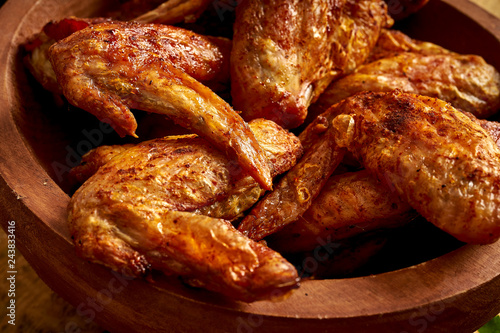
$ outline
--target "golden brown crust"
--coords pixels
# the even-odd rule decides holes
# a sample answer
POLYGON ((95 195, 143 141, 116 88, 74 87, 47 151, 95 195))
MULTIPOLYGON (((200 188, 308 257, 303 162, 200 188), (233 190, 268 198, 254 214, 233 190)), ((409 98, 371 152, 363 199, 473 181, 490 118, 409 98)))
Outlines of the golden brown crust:
MULTIPOLYGON (((262 189, 238 165, 203 139, 193 136, 178 136, 151 140, 128 148, 110 159, 76 191, 70 202, 68 219, 72 235, 79 255, 90 261, 100 263, 133 276, 140 276, 150 268, 158 269, 168 274, 179 274, 194 285, 204 287, 244 301, 272 298, 277 290, 281 294, 297 286, 297 274, 293 266, 272 250, 245 237, 228 222, 218 217, 234 218, 258 199, 246 193, 247 188, 256 188, 260 196, 262 189), (243 183, 249 187, 235 188, 243 183), (205 217, 199 213, 212 214, 205 217)), ((300 142, 294 135, 280 128, 270 121, 258 120, 252 122, 257 137, 272 135, 276 138, 275 146, 268 152, 271 160, 276 160, 275 173, 283 172, 294 163, 301 151, 300 142)), ((109 154, 95 154, 96 162, 101 158, 108 159, 109 154)))
POLYGON ((54 45, 49 50, 51 61, 64 94, 69 102, 96 115, 99 119, 111 123, 119 134, 135 135, 136 121, 129 108, 133 108, 167 115, 180 125, 189 129, 210 141, 221 150, 237 157, 240 163, 265 189, 272 188, 270 172, 265 156, 245 122, 229 105, 198 80, 206 82, 216 81, 227 60, 218 45, 209 38, 182 29, 169 26, 120 22, 94 25, 79 31, 54 45))
POLYGON ((359 67, 355 72, 332 83, 320 97, 315 105, 311 106, 310 113, 317 116, 331 106, 350 96, 362 91, 387 92, 396 89, 415 94, 433 97, 449 102, 456 108, 470 112, 480 118, 486 118, 496 113, 500 107, 500 75, 493 66, 486 63, 483 58, 473 55, 461 55, 453 53, 432 55, 424 55, 416 53, 401 53, 394 56, 383 58, 368 64, 359 67))
POLYGON ((366 62, 369 63, 379 59, 393 56, 399 53, 408 52, 426 55, 453 54, 453 52, 433 43, 417 40, 410 37, 400 31, 392 29, 382 29, 378 39, 366 62))
POLYGON ((347 117, 354 125, 344 135, 337 138, 337 143, 348 148, 376 178, 398 193, 407 202, 429 221, 464 242, 484 244, 496 241, 500 236, 500 150, 487 132, 477 123, 441 100, 394 91, 390 93, 361 93, 341 102, 331 109, 340 114, 333 122, 333 126, 344 126, 347 117))
POLYGON ((400 199, 398 193, 388 190, 386 186, 377 180, 366 170, 355 172, 350 172, 330 177, 318 196, 313 202, 310 208, 296 221, 275 234, 270 243, 273 248, 281 252, 296 252, 309 251, 323 244, 347 238, 373 230, 396 227, 408 222, 416 215, 410 205, 400 199))
POLYGON ((252 239, 259 240, 281 229, 299 218, 310 206, 330 176, 342 160, 346 150, 337 146, 334 139, 335 135, 334 131, 327 131, 310 146, 298 163, 281 178, 275 189, 269 193, 247 214, 238 227, 239 230, 252 239))
POLYGON ((50 62, 48 51, 51 45, 79 30, 83 29, 88 26, 94 24, 102 23, 111 20, 107 18, 85 18, 69 17, 58 21, 52 21, 46 24, 40 32, 32 36, 23 46, 27 54, 24 58, 24 64, 39 83, 47 90, 57 95, 62 95, 62 90, 57 81, 56 75, 50 62))
POLYGON ((308 107, 334 78, 351 71, 365 60, 376 41, 381 28, 392 24, 383 1, 376 0, 282 1, 267 2, 260 1, 243 1, 237 8, 231 62, 231 79, 233 103, 236 109, 242 111, 245 120, 263 117, 273 120, 285 128, 294 128, 300 125, 305 119, 308 107))

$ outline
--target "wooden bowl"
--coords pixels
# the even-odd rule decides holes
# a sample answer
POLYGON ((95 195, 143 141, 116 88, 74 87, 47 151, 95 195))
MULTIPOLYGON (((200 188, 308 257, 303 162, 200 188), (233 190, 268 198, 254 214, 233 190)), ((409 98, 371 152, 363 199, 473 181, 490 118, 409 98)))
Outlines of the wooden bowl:
MULTIPOLYGON (((0 20, 4 29, 0 37, 0 130, 3 138, 0 147, 1 225, 7 231, 7 221, 16 221, 16 245, 47 285, 75 306, 86 321, 94 320, 113 332, 189 332, 193 331, 228 332, 301 332, 305 330, 316 332, 472 332, 500 312, 500 242, 486 246, 465 245, 420 263, 378 274, 351 278, 305 281, 288 299, 278 302, 259 302, 248 304, 230 301, 212 293, 186 287, 176 279, 159 278, 155 283, 125 278, 103 267, 85 262, 76 256, 66 225, 66 210, 69 188, 63 177, 74 162, 78 151, 107 140, 117 140, 113 135, 94 131, 99 125, 92 116, 58 107, 50 95, 40 89, 23 67, 19 45, 49 21, 70 15, 91 16, 105 9, 103 3, 112 6, 112 1, 80 0, 10 0, 0 10, 0 20)), ((457 52, 479 54, 500 70, 500 21, 465 0, 432 0, 422 11, 400 23, 400 27, 413 37, 438 43, 457 52)), ((431 249, 439 244, 428 243, 423 236, 414 246, 423 249, 431 249)), ((74 323, 68 323, 67 328, 74 331, 74 323)))

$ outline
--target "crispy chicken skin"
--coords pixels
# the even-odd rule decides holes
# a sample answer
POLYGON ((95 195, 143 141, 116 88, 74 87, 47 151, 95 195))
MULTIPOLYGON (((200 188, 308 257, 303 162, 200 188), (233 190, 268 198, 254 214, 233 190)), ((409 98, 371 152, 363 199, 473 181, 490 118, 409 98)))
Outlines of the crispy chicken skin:
MULTIPOLYGON (((71 198, 68 218, 71 232, 78 254, 85 259, 102 264, 132 276, 140 276, 150 268, 158 269, 168 274, 180 275, 190 284, 216 291, 235 299, 246 301, 271 298, 278 291, 284 293, 297 286, 297 273, 293 266, 275 252, 263 245, 252 241, 236 230, 229 222, 217 215, 238 215, 240 210, 252 205, 257 199, 235 187, 243 182, 258 187, 248 174, 204 139, 191 135, 156 139, 137 144, 109 159, 109 154, 95 154, 96 162, 102 157, 106 163, 79 188, 71 198), (226 206, 229 211, 213 208, 217 201, 233 202, 226 206), (240 191, 238 208, 235 208, 235 193, 240 191), (199 215, 205 209, 211 216, 199 215)), ((250 124, 258 137, 271 135, 276 138, 275 145, 266 152, 273 163, 274 174, 280 173, 291 167, 301 152, 300 142, 295 136, 267 120, 257 120, 250 124)))
MULTIPOLYGON (((384 184, 388 190, 395 192, 421 215, 435 225, 463 242, 482 244, 492 243, 500 237, 500 150, 490 135, 475 121, 445 102, 434 98, 394 91, 389 93, 360 93, 333 106, 309 125, 305 132, 311 135, 311 145, 323 140, 326 135, 318 132, 333 132, 337 147, 348 149, 375 178, 384 184)), ((255 230, 260 235, 269 235, 268 225, 248 224, 245 230, 255 230)), ((274 222, 273 227, 277 225, 281 228, 286 224, 279 220, 274 222)), ((325 149, 324 154, 328 156, 332 152, 325 149)), ((258 215, 263 213, 258 211, 251 214, 258 215)))
POLYGON ((108 162, 113 158, 128 149, 134 146, 134 144, 125 144, 123 145, 113 145, 109 146, 105 145, 95 148, 83 155, 81 161, 79 165, 71 169, 69 176, 73 183, 80 185, 83 183, 94 174, 96 173, 99 168, 108 162))
POLYGON ((335 143, 335 133, 331 131, 323 131, 324 135, 316 140, 307 150, 298 163, 281 178, 273 191, 269 193, 244 217, 237 229, 254 240, 260 240, 298 219, 310 206, 325 184, 342 160, 345 154, 345 149, 338 147, 335 143))
POLYGON ((280 252, 295 252, 310 251, 322 244, 347 238, 373 230, 397 227, 412 220, 416 215, 409 204, 403 201, 395 191, 388 191, 385 185, 377 180, 366 170, 344 173, 330 177, 320 193, 312 203, 311 207, 296 221, 286 226, 273 237, 269 242, 272 247, 280 252))
POLYGON ((500 75, 494 67, 486 63, 482 57, 471 55, 461 55, 453 53, 432 55, 424 55, 416 53, 403 53, 383 59, 358 67, 355 72, 332 83, 310 109, 312 115, 318 115, 331 106, 350 96, 363 91, 386 92, 396 89, 415 94, 434 97, 450 102, 456 108, 470 112, 480 118, 486 118, 496 113, 500 107, 500 75))
MULTIPOLYGON (((198 207, 193 212, 204 215, 231 220, 236 218, 255 203, 265 192, 252 178, 244 173, 233 163, 231 167, 231 178, 229 183, 220 184, 225 190, 218 191, 224 194, 212 204, 198 207)), ((257 118, 249 123, 251 129, 271 164, 272 177, 288 171, 295 164, 302 154, 302 147, 298 138, 280 127, 272 121, 257 118)), ((80 185, 93 175, 104 165, 116 156, 128 149, 135 146, 133 143, 123 145, 101 146, 90 151, 82 157, 81 163, 70 171, 70 176, 76 184, 80 185)))
POLYGON ((57 81, 56 75, 49 60, 48 50, 54 43, 90 25, 111 21, 107 18, 83 18, 69 17, 56 21, 52 21, 47 23, 40 32, 30 37, 28 41, 24 44, 24 48, 26 55, 24 58, 24 64, 39 83, 47 90, 57 95, 61 95, 62 91, 57 81))
POLYGON ((392 21, 387 14, 385 3, 380 0, 367 0, 291 1, 287 0, 275 1, 244 1, 237 7, 231 58, 231 93, 235 108, 243 112, 243 116, 246 120, 263 117, 274 121, 286 128, 294 128, 300 125, 305 119, 308 107, 334 78, 351 71, 364 62, 377 39, 381 28, 391 25, 392 21))
POLYGON ((269 166, 264 154, 246 123, 225 101, 200 82, 218 82, 225 56, 224 49, 219 46, 219 40, 202 36, 180 28, 161 25, 118 22, 93 25, 76 32, 49 48, 50 59, 64 94, 70 103, 96 115, 99 119, 111 123, 119 134, 135 135, 137 123, 129 108, 133 108, 166 115, 180 125, 189 129, 205 138, 220 149, 236 156, 243 167, 266 189, 272 188, 269 166))
POLYGON ((500 150, 487 132, 477 123, 445 102, 437 99, 394 91, 390 93, 361 93, 340 103, 331 110, 340 114, 333 120, 332 125, 336 133, 344 133, 335 139, 339 146, 348 148, 376 178, 385 184, 391 190, 395 191, 418 212, 430 222, 462 241, 470 243, 486 244, 496 241, 500 235, 500 150))
MULTIPOLYGON (((313 200, 310 208, 295 221, 270 237, 268 241, 272 248, 282 252, 310 251, 326 242, 333 242, 373 230, 397 227, 410 221, 417 215, 409 204, 402 200, 396 191, 387 189, 386 185, 376 179, 366 170, 352 172, 344 172, 331 176, 317 197, 313 200)), ((478 119, 472 114, 465 112, 466 115, 483 127, 497 145, 500 146, 500 123, 493 121, 478 119)))

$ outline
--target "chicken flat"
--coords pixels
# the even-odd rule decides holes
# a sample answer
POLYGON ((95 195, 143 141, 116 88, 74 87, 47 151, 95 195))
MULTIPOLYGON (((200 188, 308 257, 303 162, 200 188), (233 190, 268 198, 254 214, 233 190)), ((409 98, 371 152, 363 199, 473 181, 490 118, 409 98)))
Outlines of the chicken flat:
POLYGON ((273 120, 285 128, 294 128, 302 124, 306 116, 309 104, 314 101, 334 78, 353 70, 367 58, 371 49, 375 44, 381 28, 392 25, 392 21, 387 14, 385 2, 377 0, 363 0, 295 1, 283 0, 270 2, 258 0, 254 1, 244 1, 237 7, 234 28, 233 48, 231 56, 231 92, 235 108, 243 112, 243 117, 248 120, 261 117, 273 120))
POLYGON ((205 37, 180 28, 160 25, 118 22, 93 25, 76 32, 52 46, 49 50, 50 59, 64 94, 70 103, 95 115, 100 119, 110 123, 120 135, 135 135, 137 124, 130 108, 163 114, 169 117, 177 123, 204 137, 221 150, 236 156, 243 167, 266 189, 271 189, 272 185, 269 168, 265 155, 245 122, 228 104, 201 82, 218 82, 220 73, 226 73, 221 67, 227 54, 221 44, 228 45, 218 39, 205 37))
MULTIPOLYGON (((150 268, 181 276, 189 283, 219 292, 232 298, 247 301, 270 298, 275 295, 284 293, 298 285, 297 273, 293 266, 275 252, 263 245, 252 241, 236 230, 227 220, 219 218, 219 214, 234 217, 254 203, 259 196, 245 195, 245 190, 234 188, 243 182, 251 189, 259 186, 253 181, 253 188, 248 185, 253 179, 235 163, 204 140, 191 135, 150 140, 129 148, 111 158, 109 153, 94 154, 96 165, 101 157, 104 164, 74 193, 69 206, 69 218, 70 229, 78 254, 86 260, 99 263, 132 276, 140 276, 150 268), (226 201, 230 212, 211 207, 218 201, 226 201), (235 209, 235 194, 239 192, 239 203, 235 209), (197 214, 204 210, 209 211, 210 216, 197 214)), ((251 125, 258 137, 275 137, 274 145, 267 145, 269 158, 273 163, 273 170, 275 174, 285 171, 292 166, 301 151, 300 143, 296 137, 267 120, 257 120, 251 125)))
MULTIPOLYGON (((487 132, 477 123, 445 102, 437 99, 403 93, 396 91, 392 93, 361 93, 338 105, 341 115, 333 120, 333 127, 342 127, 349 122, 349 128, 337 142, 341 146, 347 147, 377 179, 396 192, 425 218, 440 228, 464 242, 484 244, 493 242, 500 237, 500 195, 500 150, 487 132)), ((336 133, 342 132, 337 128, 336 133)))
POLYGON ((500 75, 494 67, 486 63, 482 57, 471 55, 461 55, 453 53, 430 55, 425 55, 417 53, 402 53, 391 57, 383 58, 357 68, 355 72, 332 83, 310 109, 311 114, 319 115, 331 106, 350 96, 362 91, 387 92, 396 89, 400 89, 406 92, 427 96, 435 97, 449 102, 455 107, 464 111, 470 112, 480 118, 486 118, 496 113, 500 108, 500 75))
POLYGON ((169 0, 165 1, 155 8, 148 11, 134 18, 133 21, 144 23, 149 23, 174 24, 184 22, 194 22, 205 10, 213 0, 169 0))
MULTIPOLYGON (((292 252, 309 251, 328 242, 334 242, 374 230, 398 227, 412 220, 417 215, 411 206, 402 199, 396 191, 388 189, 385 184, 377 180, 366 170, 352 172, 343 172, 330 177, 318 196, 312 202, 311 207, 294 222, 286 226, 282 230, 271 236, 268 240, 272 247, 280 252, 292 252)), ((493 121, 478 119, 470 113, 464 113, 486 130, 497 146, 500 146, 500 123, 493 121)))

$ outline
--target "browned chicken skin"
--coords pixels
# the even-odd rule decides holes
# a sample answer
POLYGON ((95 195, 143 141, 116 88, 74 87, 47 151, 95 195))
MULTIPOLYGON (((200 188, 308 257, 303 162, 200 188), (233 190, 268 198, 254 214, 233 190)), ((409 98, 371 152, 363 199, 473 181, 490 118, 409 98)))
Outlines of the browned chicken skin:
POLYGON ((38 82, 47 90, 57 95, 62 94, 62 90, 59 84, 49 59, 48 50, 54 43, 68 36, 77 31, 85 28, 91 25, 111 21, 107 18, 83 18, 70 17, 57 21, 52 21, 47 23, 40 32, 32 36, 24 45, 24 49, 27 53, 24 59, 24 63, 38 82))
POLYGON ((398 227, 412 220, 416 215, 409 204, 403 201, 395 191, 389 191, 384 184, 375 179, 366 169, 361 171, 344 173, 330 177, 318 196, 313 201, 311 207, 294 222, 288 225, 278 232, 270 243, 272 247, 280 252, 295 252, 310 251, 320 245, 347 238, 373 230, 398 227))
MULTIPOLYGON (((397 227, 412 220, 416 215, 411 206, 402 199, 396 191, 387 189, 386 185, 376 179, 366 170, 352 172, 344 172, 330 177, 318 196, 312 202, 311 207, 294 222, 286 226, 269 239, 272 248, 282 252, 291 252, 308 251, 327 242, 333 242, 373 230, 397 227)), ((500 123, 493 121, 481 120, 469 113, 464 113, 475 122, 485 129, 497 146, 500 146, 500 123)))
POLYGON ((201 36, 183 29, 169 26, 120 22, 118 23, 106 23, 90 26, 73 34, 52 46, 49 50, 50 58, 59 83, 63 89, 63 93, 70 103, 96 115, 99 119, 111 123, 119 134, 134 135, 137 125, 134 117, 129 108, 133 108, 166 115, 180 125, 189 129, 207 139, 220 149, 236 156, 243 167, 266 189, 271 189, 272 185, 268 163, 263 152, 243 119, 223 100, 199 81, 218 82, 225 56, 224 49, 220 47, 217 39, 201 36))
MULTIPOLYGON (((500 150, 493 139, 478 123, 441 100, 394 91, 390 93, 360 93, 333 106, 308 127, 305 132, 315 139, 309 141, 311 147, 328 136, 317 132, 333 132, 337 146, 349 149, 367 170, 390 190, 395 192, 425 218, 440 228, 464 242, 484 244, 496 241, 500 236, 500 159, 500 150)), ((288 224, 278 219, 269 226, 262 222, 259 217, 274 214, 257 208, 264 205, 258 204, 240 230, 263 237, 276 231, 288 224)), ((324 150, 325 156, 331 154, 335 146, 330 146, 330 151, 324 150)), ((305 163, 302 159, 297 165, 305 163)))
POLYGON ((450 102, 456 108, 470 112, 480 118, 486 118, 496 113, 500 107, 500 75, 493 66, 486 63, 483 58, 473 55, 461 55, 449 52, 445 54, 425 55, 417 53, 402 53, 375 61, 357 68, 355 72, 332 83, 310 109, 311 115, 318 115, 333 105, 350 96, 363 91, 386 92, 398 89, 415 94, 434 97, 450 102))
POLYGON ((346 100, 330 110, 343 114, 332 120, 336 133, 341 133, 340 128, 345 128, 344 135, 337 138, 337 144, 347 147, 375 177, 397 193, 430 222, 464 242, 484 244, 496 241, 500 235, 500 195, 500 150, 490 136, 479 124, 441 100, 408 94, 397 91, 390 93, 362 93, 346 100))
POLYGON ((286 128, 295 128, 305 120, 308 105, 314 101, 332 80, 342 74, 350 72, 365 60, 378 37, 381 27, 392 25, 392 20, 388 17, 384 2, 377 0, 356 0, 302 1, 295 0, 267 1, 244 1, 237 7, 231 61, 231 92, 235 108, 244 112, 243 116, 246 120, 263 117, 274 121, 286 128))
POLYGON ((416 53, 424 55, 430 55, 449 54, 453 52, 433 43, 417 40, 410 37, 400 31, 392 29, 382 29, 378 39, 366 62, 369 63, 379 59, 394 56, 400 53, 407 52, 416 53))
POLYGON ((344 157, 345 149, 339 148, 335 143, 333 131, 326 131, 323 137, 312 144, 298 163, 280 179, 274 190, 270 192, 247 214, 238 227, 239 230, 252 239, 259 240, 277 231, 296 220, 308 209, 327 181, 344 157))
MULTIPOLYGON (((189 282, 240 300, 249 301, 271 298, 278 290, 283 293, 297 286, 297 271, 277 253, 263 245, 252 241, 237 231, 227 220, 221 219, 220 215, 232 219, 259 199, 245 193, 245 189, 252 191, 258 185, 235 163, 202 139, 191 135, 151 140, 131 147, 111 158, 106 154, 94 154, 97 165, 100 158, 107 162, 97 170, 72 197, 69 208, 70 229, 79 255, 88 260, 103 264, 113 269, 135 276, 141 275, 151 267, 169 274, 180 275, 189 282), (225 201, 226 209, 217 209, 214 204, 225 201), (245 182, 246 188, 235 188, 245 182), (204 211, 211 216, 197 214, 204 211)), ((296 137, 267 120, 255 120, 251 125, 257 137, 264 138, 270 135, 275 138, 275 145, 269 145, 267 153, 273 164, 274 174, 284 172, 294 164, 301 151, 300 142, 296 137)))

